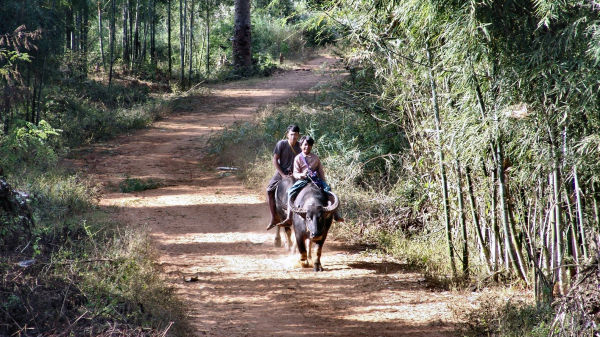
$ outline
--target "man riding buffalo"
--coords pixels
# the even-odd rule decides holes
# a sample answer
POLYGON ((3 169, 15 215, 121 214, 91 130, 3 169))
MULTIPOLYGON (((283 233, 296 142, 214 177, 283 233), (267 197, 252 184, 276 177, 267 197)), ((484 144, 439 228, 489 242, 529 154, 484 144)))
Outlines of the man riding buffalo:
MULTIPOLYGON (((331 189, 326 180, 323 166, 318 156, 311 152, 314 144, 314 139, 310 136, 303 136, 299 143, 302 152, 294 158, 293 167, 293 178, 296 180, 292 187, 289 188, 287 192, 288 196, 287 218, 279 224, 280 226, 291 225, 292 221, 291 212, 291 205, 294 199, 303 188, 310 183, 312 183, 325 192, 330 193, 331 189)), ((343 220, 336 211, 333 215, 335 221, 342 222, 343 220)))
POLYGON ((270 222, 267 228, 269 229, 275 226, 280 221, 275 198, 275 194, 277 187, 284 177, 292 178, 294 159, 301 151, 298 140, 300 129, 297 125, 292 124, 288 126, 285 139, 279 141, 274 148, 272 160, 273 165, 276 170, 267 187, 267 198, 271 216, 270 222))

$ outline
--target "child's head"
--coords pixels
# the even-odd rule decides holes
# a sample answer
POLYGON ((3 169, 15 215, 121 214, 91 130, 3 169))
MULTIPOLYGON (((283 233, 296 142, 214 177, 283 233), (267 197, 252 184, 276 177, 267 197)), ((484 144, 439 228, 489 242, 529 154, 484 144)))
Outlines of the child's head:
POLYGON ((303 136, 300 140, 299 142, 303 153, 305 154, 309 154, 311 151, 315 141, 314 140, 311 136, 303 136))

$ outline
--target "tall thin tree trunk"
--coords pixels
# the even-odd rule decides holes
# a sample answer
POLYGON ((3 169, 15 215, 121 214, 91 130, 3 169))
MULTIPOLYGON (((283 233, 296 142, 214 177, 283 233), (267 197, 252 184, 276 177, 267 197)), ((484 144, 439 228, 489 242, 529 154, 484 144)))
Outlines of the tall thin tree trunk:
POLYGON ((172 30, 171 23, 171 0, 168 0, 167 3, 168 8, 167 9, 167 28, 168 50, 168 78, 170 79, 172 75, 172 55, 171 34, 171 28, 172 30))
POLYGON ((135 19, 135 26, 133 49, 133 57, 134 63, 137 63, 140 55, 140 39, 139 35, 140 25, 140 0, 136 0, 136 7, 135 12, 136 10, 135 19))
MULTIPOLYGON (((135 56, 134 54, 135 50, 134 41, 134 30, 135 18, 138 13, 132 14, 132 12, 132 0, 124 0, 129 2, 128 7, 128 16, 129 20, 128 33, 128 39, 129 49, 128 47, 129 55, 129 65, 128 65, 130 70, 134 70, 134 64, 135 56)), ((133 10, 136 10, 135 7, 133 10)))
POLYGON ((550 142, 552 147, 553 166, 552 171, 552 182, 554 202, 553 212, 554 216, 553 239, 553 244, 554 248, 553 253, 553 266, 555 271, 554 276, 555 281, 558 282, 560 294, 564 294, 566 289, 566 275, 565 268, 563 265, 563 252, 562 247, 563 243, 562 232, 562 224, 561 197, 560 178, 558 153, 556 140, 550 127, 548 130, 550 138, 550 142))
MULTIPOLYGON (((491 230, 494 234, 489 236, 494 239, 489 242, 492 244, 490 257, 492 261, 492 270, 498 270, 498 266, 502 250, 502 243, 500 231, 498 224, 497 211, 497 195, 498 197, 496 182, 497 181, 496 176, 497 170, 494 168, 491 175, 491 185, 492 189, 491 198, 491 230)), ((482 122, 486 122, 486 107, 481 90, 481 88, 474 69, 471 64, 471 76, 475 85, 475 91, 482 122)), ((490 151, 493 160, 496 160, 494 142, 490 136, 489 143, 490 151)), ((485 166, 485 162, 482 162, 484 175, 488 176, 486 167, 485 166)), ((504 261, 509 262, 505 257, 504 261)), ((507 264, 505 269, 509 269, 507 264)))
POLYGON ((106 64, 104 52, 102 25, 102 17, 101 0, 98 0, 97 4, 98 14, 98 32, 100 51, 102 63, 103 71, 106 72, 106 64))
MULTIPOLYGON (((81 47, 82 16, 80 10, 75 11, 75 26, 73 30, 73 34, 74 38, 73 43, 73 50, 78 51, 80 51, 81 47)), ((79 55, 77 55, 77 58, 79 58, 79 55)))
POLYGON ((147 43, 148 27, 148 12, 147 9, 144 13, 143 28, 143 38, 140 62, 141 63, 145 62, 146 58, 147 43))
POLYGON ((183 0, 179 0, 180 27, 180 84, 183 89, 184 84, 185 54, 185 35, 184 24, 185 26, 184 5, 183 0))
POLYGON ((468 191, 471 210, 471 213, 475 227, 477 236, 480 243, 480 246, 484 254, 485 261, 489 272, 493 272, 494 268, 491 262, 490 250, 485 241, 483 235, 479 219, 479 215, 477 211, 477 207, 472 184, 471 175, 471 170, 469 166, 466 166, 466 178, 468 191))
MULTIPOLYGON (((151 63, 154 69, 156 69, 157 65, 156 52, 156 0, 151 0, 151 34, 151 47, 150 49, 151 63)), ((154 76, 155 72, 153 72, 154 76)))
POLYGON ((109 87, 111 86, 113 74, 114 54, 115 37, 116 23, 116 0, 111 0, 112 12, 111 22, 110 27, 110 58, 109 83, 109 87))
POLYGON ((194 37, 193 33, 194 27, 194 0, 191 0, 190 17, 190 25, 189 29, 190 33, 189 54, 188 64, 189 63, 188 78, 188 82, 191 86, 192 77, 193 59, 193 53, 194 37))
POLYGON ((41 109, 40 107, 42 99, 42 92, 44 83, 44 79, 46 62, 46 58, 45 56, 43 57, 41 73, 40 75, 39 86, 37 93, 38 95, 37 100, 37 104, 36 115, 34 121, 36 125, 40 122, 41 109))
POLYGON ((206 77, 209 78, 210 76, 210 0, 206 0, 206 53, 206 77))
POLYGON ((515 270, 520 278, 524 280, 528 285, 527 275, 523 261, 519 251, 515 236, 510 234, 512 233, 509 211, 510 212, 508 203, 507 192, 507 188, 505 180, 505 174, 503 165, 504 161, 504 156, 502 144, 502 139, 499 137, 496 142, 497 150, 496 149, 499 190, 499 194, 501 218, 505 237, 505 244, 513 264, 515 270))
POLYGON ((65 14, 66 36, 66 45, 67 49, 73 50, 74 48, 73 25, 73 13, 72 4, 67 7, 67 9, 65 14))
POLYGON ((122 16, 122 31, 123 29, 122 36, 122 49, 123 65, 125 72, 129 64, 129 58, 128 25, 128 15, 129 17, 128 0, 123 1, 122 16))
POLYGON ((448 186, 444 163, 444 155, 441 140, 441 125, 439 113, 439 108, 437 100, 437 92, 433 68, 433 62, 431 53, 429 49, 429 44, 427 44, 426 49, 429 67, 429 75, 433 109, 435 119, 436 135, 438 146, 438 161, 440 168, 440 173, 442 181, 443 207, 446 232, 447 245, 453 278, 456 278, 457 274, 456 265, 454 259, 454 248, 453 244, 449 210, 448 186))
MULTIPOLYGON (((84 59, 84 63, 87 67, 88 42, 89 22, 90 10, 88 1, 84 1, 82 5, 83 7, 83 23, 81 35, 81 42, 83 55, 84 59)), ((87 72, 86 70, 86 74, 87 76, 87 72)))

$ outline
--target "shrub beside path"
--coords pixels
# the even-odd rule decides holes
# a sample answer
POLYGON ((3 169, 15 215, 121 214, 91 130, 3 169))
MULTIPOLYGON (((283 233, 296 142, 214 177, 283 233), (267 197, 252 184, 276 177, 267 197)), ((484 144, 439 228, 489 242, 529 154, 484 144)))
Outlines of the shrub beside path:
POLYGON ((325 244, 322 261, 325 271, 320 273, 293 267, 299 257, 273 245, 273 233, 264 231, 269 216, 261 185, 250 191, 234 176, 221 174, 203 164, 208 135, 236 121, 254 119, 259 106, 282 103, 300 93, 310 92, 317 84, 333 80, 339 73, 331 70, 336 60, 322 55, 310 61, 300 69, 279 73, 269 78, 248 80, 213 86, 207 96, 189 97, 194 109, 177 112, 147 129, 119 137, 107 143, 97 145, 87 154, 75 160, 76 164, 105 186, 100 202, 104 206, 111 206, 120 221, 129 225, 148 228, 157 252, 157 260, 166 278, 186 305, 196 336, 453 336, 457 326, 450 307, 454 301, 461 301, 459 295, 429 288, 420 274, 407 271, 401 263, 363 252, 359 249, 331 240, 325 244), (156 180, 164 183, 161 188, 132 193, 120 193, 116 187, 125 177, 156 180), (185 277, 197 277, 197 282, 184 282, 185 277))

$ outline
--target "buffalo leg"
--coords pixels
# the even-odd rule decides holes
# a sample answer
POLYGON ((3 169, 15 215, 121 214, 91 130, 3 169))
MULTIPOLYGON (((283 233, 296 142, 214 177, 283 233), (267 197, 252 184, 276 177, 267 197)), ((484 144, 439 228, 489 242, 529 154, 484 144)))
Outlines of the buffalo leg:
POLYGON ((292 234, 291 228, 287 227, 284 228, 287 242, 287 249, 290 253, 294 249, 294 245, 292 240, 291 237, 291 232, 292 234))
POLYGON ((317 242, 319 243, 315 243, 316 247, 316 256, 313 261, 314 271, 316 272, 323 271, 323 268, 320 261, 321 254, 322 250, 323 242, 317 242))
POLYGON ((281 247, 282 243, 280 233, 280 228, 282 227, 276 226, 276 230, 274 242, 274 246, 277 247, 281 247))
POLYGON ((298 250, 300 254, 300 256, 299 265, 304 268, 305 268, 309 267, 309 263, 307 257, 307 251, 305 242, 305 238, 302 236, 297 236, 296 238, 296 242, 298 250))

